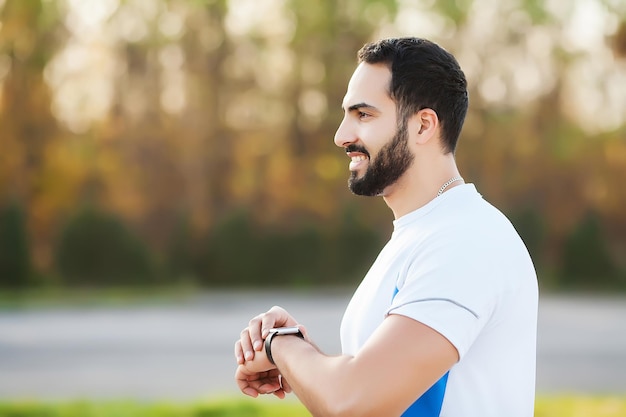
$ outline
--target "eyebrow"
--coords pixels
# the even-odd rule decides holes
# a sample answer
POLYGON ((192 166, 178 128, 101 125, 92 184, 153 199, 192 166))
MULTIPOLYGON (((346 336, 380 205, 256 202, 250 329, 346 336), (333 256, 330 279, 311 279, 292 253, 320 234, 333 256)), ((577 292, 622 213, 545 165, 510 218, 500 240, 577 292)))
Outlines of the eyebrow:
POLYGON ((368 109, 372 110, 379 111, 375 106, 365 103, 366 102, 362 102, 349 106, 347 110, 348 112, 352 112, 361 109, 368 109))

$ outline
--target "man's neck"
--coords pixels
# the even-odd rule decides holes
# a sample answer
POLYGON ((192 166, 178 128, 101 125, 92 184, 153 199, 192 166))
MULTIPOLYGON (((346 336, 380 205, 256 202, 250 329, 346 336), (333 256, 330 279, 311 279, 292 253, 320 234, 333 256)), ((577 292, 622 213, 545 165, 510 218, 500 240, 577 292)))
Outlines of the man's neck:
MULTIPOLYGON (((439 159, 428 164, 421 164, 415 160, 412 167, 394 184, 386 189, 383 194, 383 198, 388 206, 394 214, 395 220, 403 216, 422 207, 437 197, 438 192, 446 182, 460 175, 453 156, 451 155, 445 155, 439 159)), ((463 184, 463 181, 457 181, 448 185, 445 189, 446 192, 455 187, 463 184)))

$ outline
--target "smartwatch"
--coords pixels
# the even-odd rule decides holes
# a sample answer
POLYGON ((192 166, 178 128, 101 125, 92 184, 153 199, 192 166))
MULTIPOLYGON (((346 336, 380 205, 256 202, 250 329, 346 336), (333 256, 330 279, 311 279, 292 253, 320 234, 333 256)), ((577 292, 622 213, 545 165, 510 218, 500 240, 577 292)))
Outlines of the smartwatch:
POLYGON ((294 335, 304 340, 304 336, 300 330, 297 326, 292 326, 290 327, 273 328, 269 330, 269 333, 265 340, 265 349, 266 355, 268 359, 271 364, 275 365, 271 352, 271 342, 275 336, 294 335))

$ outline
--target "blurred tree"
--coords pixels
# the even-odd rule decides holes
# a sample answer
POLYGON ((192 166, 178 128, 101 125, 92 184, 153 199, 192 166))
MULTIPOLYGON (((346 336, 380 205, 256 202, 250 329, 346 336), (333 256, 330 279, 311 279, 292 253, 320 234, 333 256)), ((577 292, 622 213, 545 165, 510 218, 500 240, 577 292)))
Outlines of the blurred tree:
POLYGON ((520 235, 533 259, 539 265, 543 264, 544 249, 546 229, 543 218, 535 208, 529 207, 520 210, 511 214, 511 221, 520 235))
POLYGON ((180 216, 177 226, 175 227, 169 240, 169 247, 167 253, 167 268, 166 273, 175 280, 184 282, 196 280, 197 272, 194 264, 197 257, 198 250, 195 246, 194 237, 192 233, 189 220, 187 216, 180 216))
POLYGON ((54 140, 58 139, 59 129, 50 109, 51 95, 44 78, 44 68, 63 40, 63 32, 55 2, 35 0, 6 0, 0 7, 0 125, 2 130, 0 136, 0 201, 14 200, 20 202, 27 211, 28 230, 32 233, 33 255, 37 266, 45 268, 50 266, 49 242, 52 236, 53 221, 51 212, 39 197, 48 190, 42 189, 43 176, 46 166, 46 153, 54 140))
POLYGON ((25 220, 25 216, 22 208, 17 203, 13 203, 0 207, 0 287, 19 288, 27 287, 31 283, 31 273, 30 252, 25 220))
POLYGON ((119 219, 94 207, 86 206, 79 211, 68 223, 64 229, 60 239, 56 254, 56 265, 64 283, 76 287, 95 287, 111 285, 130 286, 155 282, 156 276, 152 259, 143 242, 131 233, 119 219))
POLYGON ((561 283, 568 288, 581 288, 588 289, 599 288, 603 289, 616 287, 623 288, 626 282, 620 275, 615 263, 610 254, 603 234, 599 216, 595 213, 589 211, 568 237, 564 245, 563 264, 561 283))
POLYGON ((626 189, 621 185, 626 177, 626 96, 619 87, 626 79, 623 48, 626 3, 612 0, 569 2, 459 0, 443 1, 350 0, 306 2, 299 0, 216 0, 187 2, 176 0, 105 2, 0 0, 0 201, 17 201, 23 206, 35 268, 51 273, 51 248, 56 246, 62 219, 74 216, 83 201, 114 214, 128 234, 136 234, 179 275, 191 261, 195 273, 212 271, 224 262, 239 275, 253 276, 230 263, 239 250, 234 241, 225 249, 207 248, 216 263, 202 266, 197 242, 229 242, 231 232, 248 242, 251 260, 270 275, 275 274, 277 253, 283 251, 296 260, 296 247, 312 255, 298 261, 317 273, 284 268, 303 282, 349 267, 325 252, 330 246, 357 248, 350 256, 368 256, 367 246, 353 246, 348 242, 374 241, 388 233, 390 216, 383 203, 353 197, 346 190, 347 162, 332 140, 341 116, 340 104, 360 46, 368 40, 385 36, 418 35, 438 41, 458 57, 468 77, 471 105, 457 157, 466 180, 475 183, 488 200, 509 213, 541 263, 563 266, 563 243, 586 211, 597 212, 609 252, 619 255, 626 247, 626 189), (352 224, 342 213, 357 205, 363 218, 352 224), (241 208, 249 218, 243 227, 231 218, 241 208), (179 213, 187 213, 189 226, 181 227, 179 213), (325 273, 319 264, 321 258, 330 259, 325 273))

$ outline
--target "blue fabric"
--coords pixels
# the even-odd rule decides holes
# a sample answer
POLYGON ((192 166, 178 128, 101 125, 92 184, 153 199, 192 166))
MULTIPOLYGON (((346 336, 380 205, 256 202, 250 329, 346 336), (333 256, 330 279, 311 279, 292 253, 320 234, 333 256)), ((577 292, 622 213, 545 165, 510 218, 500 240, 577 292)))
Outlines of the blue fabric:
POLYGON ((447 383, 448 373, 447 373, 438 381, 415 402, 402 414, 402 417, 436 417, 440 416, 442 405, 447 383))
MULTIPOLYGON (((409 407, 402 415, 402 417, 439 417, 440 415, 446 388, 449 371, 447 373, 409 407)), ((400 290, 395 286, 392 301, 400 290)))

